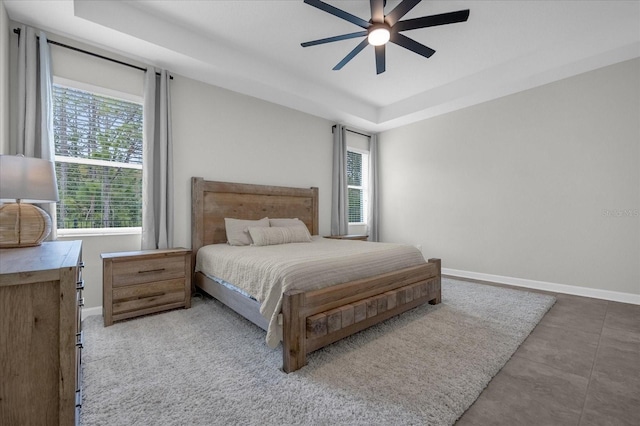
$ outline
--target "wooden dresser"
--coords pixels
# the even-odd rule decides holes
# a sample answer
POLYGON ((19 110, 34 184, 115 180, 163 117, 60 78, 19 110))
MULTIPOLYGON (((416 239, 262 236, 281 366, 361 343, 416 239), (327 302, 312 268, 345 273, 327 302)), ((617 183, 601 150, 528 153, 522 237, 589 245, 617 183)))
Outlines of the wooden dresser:
POLYGON ((79 419, 79 408, 82 402, 81 381, 81 359, 82 339, 81 322, 82 290, 84 286, 82 278, 82 241, 62 241, 58 242, 45 242, 39 247, 0 249, 0 425, 74 425, 79 419))
POLYGON ((189 308, 191 304, 191 251, 183 248, 176 249, 148 250, 102 254, 103 264, 103 306, 104 326, 110 326, 115 321, 180 307, 189 308))

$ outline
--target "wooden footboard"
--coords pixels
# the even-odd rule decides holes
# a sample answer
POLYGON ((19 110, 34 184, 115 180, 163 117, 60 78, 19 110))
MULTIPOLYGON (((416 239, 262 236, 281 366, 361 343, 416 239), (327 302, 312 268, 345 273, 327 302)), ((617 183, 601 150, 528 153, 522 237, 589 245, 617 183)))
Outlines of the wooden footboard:
MULTIPOLYGON (((295 371, 306 364, 306 354, 377 323, 427 302, 434 304, 440 303, 441 297, 440 281, 441 273, 440 259, 430 259, 427 264, 405 269, 382 275, 309 292, 289 291, 284 294, 282 311, 283 317, 283 369, 287 372, 295 371)), ((307 189, 209 181, 196 177, 192 177, 192 236, 191 241, 194 267, 198 250, 206 245, 226 242, 225 218, 249 219, 254 220, 265 217, 278 218, 297 218, 306 224, 311 235, 318 235, 318 188, 307 189)), ((259 303, 215 282, 198 271, 191 282, 266 331, 268 323, 259 312, 259 303)))
POLYGON ((441 259, 430 259, 427 264, 409 268, 368 279, 355 281, 332 287, 308 292, 296 291, 287 291, 284 295, 282 308, 283 320, 283 370, 288 373, 297 370, 306 364, 306 354, 360 331, 380 322, 425 303, 438 304, 441 300, 441 259))

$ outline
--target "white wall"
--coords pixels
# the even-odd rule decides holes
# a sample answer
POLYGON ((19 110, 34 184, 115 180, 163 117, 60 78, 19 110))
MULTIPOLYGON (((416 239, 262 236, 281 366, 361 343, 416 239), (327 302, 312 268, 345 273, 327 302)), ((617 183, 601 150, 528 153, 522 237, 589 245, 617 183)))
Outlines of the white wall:
MULTIPOLYGON (((624 211, 638 211, 640 194, 639 161, 639 60, 634 60, 384 133, 380 137, 382 239, 423 245, 426 257, 441 257, 446 268, 487 273, 640 295, 640 229, 638 216, 615 216, 624 211)), ((190 177, 199 176, 213 180, 320 188, 320 234, 329 233, 331 176, 331 122, 310 115, 176 75, 172 83, 172 95, 176 201, 174 245, 190 247, 190 177)), ((86 307, 101 306, 102 271, 99 253, 139 249, 139 236, 84 237, 86 307)), ((54 48, 54 74, 81 79, 91 74, 113 84, 140 85, 121 73, 134 73, 142 81, 141 74, 97 59, 54 48)), ((6 13, 0 9, 0 19, 6 19, 6 13)), ((8 42, 0 38, 0 47, 8 42)))
MULTIPOLYGON (((85 267, 83 271, 83 279, 85 283, 85 288, 83 295, 85 302, 85 309, 90 308, 102 307, 102 262, 100 254, 104 253, 139 250, 141 245, 140 234, 131 234, 127 235, 78 236, 58 236, 57 240, 65 241, 74 240, 82 240, 82 256, 85 267)), ((101 311, 92 312, 92 314, 101 314, 101 311)))
POLYGON ((8 16, 5 7, 4 1, 0 0, 0 154, 8 153, 9 147, 9 68, 9 57, 10 35, 12 30, 9 24, 8 16))
MULTIPOLYGON (((142 96, 143 73, 139 71, 50 44, 52 56, 53 73, 56 78, 60 77, 70 79, 115 91, 142 96)), ((86 266, 84 271, 85 289, 85 308, 102 306, 102 266, 99 253, 118 251, 140 250, 140 233, 131 235, 93 236, 76 236, 70 237, 58 236, 60 240, 79 239, 83 241, 83 259, 86 266)), ((17 44, 18 38, 12 31, 21 24, 9 20, 6 26, 9 37, 7 41, 8 53, 8 61, 1 64, 9 70, 6 80, 9 90, 9 106, 17 105, 17 65, 14 61, 17 57, 17 44)), ((16 137, 17 115, 15 108, 10 108, 6 111, 10 125, 3 125, 1 133, 7 133, 6 144, 1 145, 4 153, 9 153, 9 137, 16 137)), ((122 60, 126 59, 53 34, 48 34, 49 38, 81 48, 122 60)), ((5 33, 5 26, 3 21, 2 37, 5 33)), ((0 84, 6 79, 2 78, 0 84)))
POLYGON ((640 83, 640 60, 635 59, 462 110, 385 132, 380 136, 381 234, 383 240, 423 245, 425 257, 442 257, 444 268, 532 280, 636 295, 640 294, 640 83))
POLYGON ((175 75, 171 87, 173 123, 175 173, 175 245, 190 247, 190 208, 191 176, 198 176, 210 180, 298 187, 319 187, 319 224, 320 234, 328 234, 330 230, 330 216, 332 149, 331 122, 307 114, 175 75))
MULTIPOLYGON (((196 175, 211 180, 273 185, 307 187, 318 186, 320 196, 320 234, 329 234, 332 148, 331 122, 303 113, 176 75, 171 85, 173 119, 175 207, 175 246, 190 247, 191 197, 190 178, 196 175)), ((74 80, 117 91, 141 96, 143 91, 143 72, 56 46, 51 46, 54 76, 74 80)), ((140 250, 140 234, 130 235, 63 237, 58 239, 83 239, 83 256, 85 263, 85 308, 92 308, 102 306, 102 272, 101 253, 140 250)), ((81 43, 48 33, 51 39, 138 65, 143 65, 81 43)), ((17 47, 14 39, 11 46, 14 58, 17 47)), ((18 81, 13 67, 11 81, 18 81)), ((20 24, 12 23, 11 28, 20 24)))

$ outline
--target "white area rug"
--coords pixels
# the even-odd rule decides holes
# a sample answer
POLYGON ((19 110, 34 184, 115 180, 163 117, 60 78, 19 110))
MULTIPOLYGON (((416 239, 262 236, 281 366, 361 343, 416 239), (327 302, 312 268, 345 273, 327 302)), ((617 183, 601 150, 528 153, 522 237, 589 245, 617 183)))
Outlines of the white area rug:
POLYGON ((82 425, 366 425, 449 425, 454 423, 474 401, 556 300, 545 295, 443 279, 443 296, 441 305, 425 305, 309 355, 307 367, 288 375, 281 371, 281 348, 270 350, 264 340, 266 333, 214 300, 194 300, 192 308, 139 318, 104 328, 100 315, 84 320, 85 348, 83 352, 84 392, 81 420, 82 425))

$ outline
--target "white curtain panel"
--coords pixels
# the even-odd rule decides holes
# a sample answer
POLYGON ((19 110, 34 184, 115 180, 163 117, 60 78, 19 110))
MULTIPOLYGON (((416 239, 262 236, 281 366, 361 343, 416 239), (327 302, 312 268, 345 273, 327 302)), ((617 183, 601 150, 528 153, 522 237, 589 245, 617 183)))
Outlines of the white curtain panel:
POLYGON ((369 194, 368 217, 368 225, 369 241, 379 242, 379 201, 378 190, 379 186, 378 169, 378 137, 376 133, 370 137, 369 152, 369 194))
POLYGON ((143 178, 142 249, 161 249, 173 247, 173 158, 169 80, 169 73, 165 70, 161 70, 158 77, 155 68, 151 67, 145 72, 143 117, 144 121, 143 134, 143 178))
POLYGON ((40 158, 46 159, 50 161, 55 161, 55 154, 53 124, 53 79, 51 53, 45 32, 40 32, 39 49, 39 84, 40 118, 38 127, 40 130, 40 158))
MULTIPOLYGON (((46 34, 41 31, 37 34, 33 28, 22 25, 20 29, 20 33, 18 41, 18 97, 17 102, 18 108, 16 138, 10 141, 10 155, 22 154, 26 157, 34 157, 54 161, 53 112, 53 105, 52 90, 53 82, 51 56, 46 34)), ((56 240, 56 212, 55 203, 39 204, 51 217, 53 224, 52 231, 47 240, 56 240)))
POLYGON ((348 234, 348 202, 347 169, 347 155, 346 130, 344 126, 337 124, 333 127, 333 166, 332 189, 331 222, 331 235, 344 235, 348 234))
POLYGON ((22 154, 28 157, 35 157, 36 133, 37 90, 38 62, 38 44, 34 29, 30 27, 21 26, 18 41, 18 110, 17 139, 11 141, 11 148, 12 154, 22 154))

